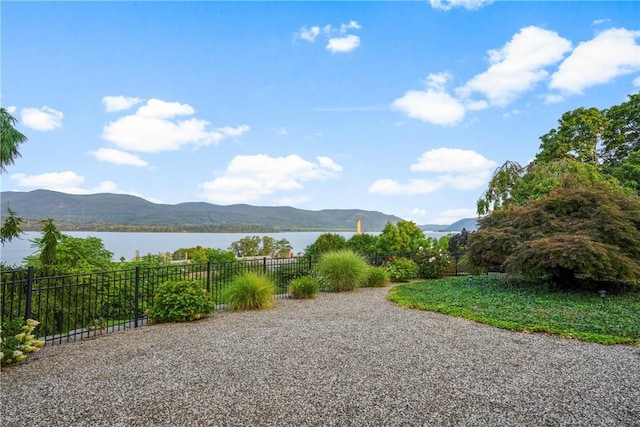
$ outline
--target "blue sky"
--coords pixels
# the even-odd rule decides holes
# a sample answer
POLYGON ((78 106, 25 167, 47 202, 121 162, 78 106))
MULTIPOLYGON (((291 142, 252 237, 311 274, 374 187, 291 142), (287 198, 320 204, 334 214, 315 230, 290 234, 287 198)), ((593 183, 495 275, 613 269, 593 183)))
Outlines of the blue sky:
POLYGON ((132 194, 160 204, 203 201, 219 204, 286 205, 310 210, 355 208, 380 211, 420 223, 446 224, 475 215, 475 205, 495 168, 510 159, 525 164, 539 151, 539 137, 555 127, 562 113, 581 107, 605 108, 625 102, 627 95, 640 91, 640 2, 543 2, 435 0, 415 2, 1 2, 1 103, 19 120, 18 127, 30 140, 20 147, 22 157, 2 177, 2 191, 28 191, 39 188, 82 194, 106 192, 132 194))

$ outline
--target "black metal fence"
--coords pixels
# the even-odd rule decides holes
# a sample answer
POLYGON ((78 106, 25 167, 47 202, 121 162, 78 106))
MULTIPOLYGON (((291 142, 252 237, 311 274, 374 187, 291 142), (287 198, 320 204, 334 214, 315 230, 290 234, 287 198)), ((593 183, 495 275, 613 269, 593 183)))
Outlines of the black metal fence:
POLYGON ((27 269, 4 271, 0 273, 0 318, 4 323, 17 318, 30 318, 38 320, 40 324, 36 332, 48 344, 60 343, 99 335, 104 333, 142 326, 147 322, 146 310, 152 305, 155 288, 165 281, 199 280, 215 300, 218 308, 223 308, 222 293, 235 275, 249 271, 269 273, 277 285, 276 298, 288 298, 288 284, 291 279, 309 274, 313 266, 310 257, 298 257, 278 259, 264 257, 217 263, 189 264, 180 264, 157 267, 138 267, 132 269, 61 275, 41 275, 32 267, 27 269))
MULTIPOLYGON (((175 264, 157 267, 138 267, 127 269, 65 275, 43 274, 32 268, 0 272, 0 319, 3 323, 19 318, 31 318, 41 322, 36 331, 38 337, 44 339, 48 345, 97 336, 105 333, 139 327, 147 323, 147 309, 152 306, 155 288, 166 281, 199 280, 215 300, 217 308, 224 308, 222 293, 236 275, 249 271, 268 273, 277 285, 276 298, 288 298, 288 285, 292 279, 310 274, 316 262, 312 257, 279 258, 260 257, 217 263, 185 264, 175 264)), ((371 265, 382 265, 392 256, 415 257, 415 254, 369 254, 364 256, 371 265)), ((465 274, 460 268, 458 254, 453 257, 445 276, 465 274)))

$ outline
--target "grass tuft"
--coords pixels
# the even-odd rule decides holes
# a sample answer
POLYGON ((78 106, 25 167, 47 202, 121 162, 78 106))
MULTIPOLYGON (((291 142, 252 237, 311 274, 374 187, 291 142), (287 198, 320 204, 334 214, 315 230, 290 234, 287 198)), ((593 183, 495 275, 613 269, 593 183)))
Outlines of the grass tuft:
POLYGON ((273 280, 267 276, 259 273, 251 272, 247 272, 235 277, 227 288, 223 292, 223 299, 231 310, 246 310, 272 308, 274 302, 275 288, 273 280))
POLYGON ((351 291, 360 287, 366 279, 367 271, 369 267, 365 260, 361 256, 350 250, 341 250, 324 253, 318 263, 317 268, 317 273, 320 280, 329 292, 336 292, 351 291))

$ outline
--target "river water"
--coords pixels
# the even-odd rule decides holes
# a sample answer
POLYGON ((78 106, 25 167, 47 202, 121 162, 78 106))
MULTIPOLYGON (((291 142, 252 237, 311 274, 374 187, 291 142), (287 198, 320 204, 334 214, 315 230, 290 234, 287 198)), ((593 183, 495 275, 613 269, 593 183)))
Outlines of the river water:
MULTIPOLYGON (((227 250, 231 244, 245 237, 254 235, 271 237, 277 240, 286 239, 292 245, 294 254, 302 253, 311 244, 315 242, 320 235, 327 232, 245 233, 147 233, 125 232, 89 232, 71 231, 62 233, 70 236, 83 238, 91 236, 101 239, 106 249, 112 252, 114 261, 119 260, 121 256, 128 260, 132 260, 137 255, 155 254, 175 251, 181 248, 189 248, 197 246, 227 250)), ((14 239, 0 249, 0 260, 8 265, 20 265, 25 257, 31 255, 36 251, 32 246, 31 240, 41 236, 41 232, 26 232, 18 239, 14 239)), ((425 236, 438 238, 451 233, 439 232, 425 232, 425 236)), ((347 239, 353 236, 354 232, 335 232, 347 239)))

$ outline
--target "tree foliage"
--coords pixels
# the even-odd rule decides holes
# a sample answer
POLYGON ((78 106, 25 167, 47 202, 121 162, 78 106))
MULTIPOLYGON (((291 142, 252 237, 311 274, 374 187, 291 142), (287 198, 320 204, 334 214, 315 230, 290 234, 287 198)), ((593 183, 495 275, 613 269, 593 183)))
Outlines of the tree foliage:
POLYGON ((624 281, 637 282, 640 278, 640 198, 626 193, 619 188, 605 182, 586 187, 569 188, 559 187, 540 200, 531 201, 525 206, 513 207, 496 212, 482 219, 480 230, 469 237, 469 256, 472 263, 487 268, 501 268, 508 272, 519 273, 536 277, 544 276, 561 285, 574 285, 581 279, 590 279, 602 281, 624 281))
POLYGON ((229 250, 241 257, 252 256, 258 256, 287 257, 292 247, 287 239, 283 239, 277 240, 269 236, 246 236, 238 241, 234 242, 229 246, 229 250))
POLYGON ((6 173, 6 167, 14 164, 16 158, 20 157, 19 149, 19 145, 27 141, 27 137, 18 131, 15 127, 17 120, 4 108, 0 108, 0 173, 6 173))
POLYGON ((18 238, 23 232, 22 226, 23 220, 22 218, 18 217, 16 213, 7 205, 7 209, 8 215, 4 220, 0 229, 0 244, 4 245, 6 242, 10 242, 14 238, 18 238))
POLYGON ((522 166, 516 162, 508 161, 495 171, 486 190, 477 203, 477 213, 481 215, 510 206, 523 206, 530 200, 538 200, 559 186, 591 185, 595 182, 610 181, 640 195, 640 94, 629 95, 628 101, 604 110, 579 108, 564 114, 559 121, 558 127, 541 136, 540 150, 533 161, 526 166, 522 166))
POLYGON ((319 236, 313 244, 306 246, 305 255, 313 257, 318 257, 325 253, 345 249, 346 245, 346 240, 344 236, 334 233, 324 233, 319 236))
POLYGON ((426 238, 423 231, 412 221, 400 220, 395 225, 389 221, 382 232, 377 239, 378 250, 383 253, 416 252, 421 248, 428 247, 429 243, 426 238))

